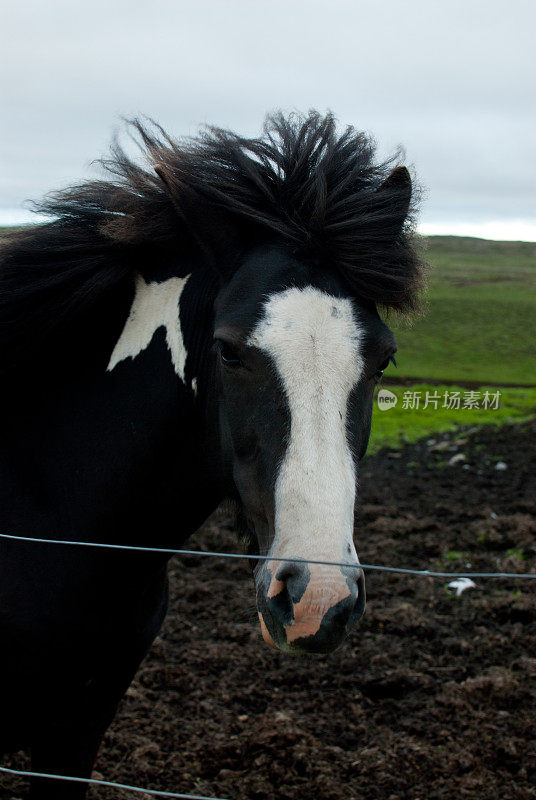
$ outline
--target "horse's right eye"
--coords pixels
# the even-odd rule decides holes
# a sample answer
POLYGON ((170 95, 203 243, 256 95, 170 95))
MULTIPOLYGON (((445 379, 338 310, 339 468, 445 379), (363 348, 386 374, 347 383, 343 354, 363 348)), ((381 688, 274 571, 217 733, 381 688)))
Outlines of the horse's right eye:
POLYGON ((242 363, 239 356, 236 352, 229 344, 224 342, 220 342, 220 357, 223 364, 228 367, 239 367, 242 363))

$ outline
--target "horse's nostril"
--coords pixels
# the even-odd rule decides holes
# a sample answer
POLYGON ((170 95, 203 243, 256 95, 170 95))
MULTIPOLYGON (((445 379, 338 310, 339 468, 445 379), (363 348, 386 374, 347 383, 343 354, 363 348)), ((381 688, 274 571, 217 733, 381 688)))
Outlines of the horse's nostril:
POLYGON ((281 565, 277 571, 275 576, 278 581, 285 582, 295 574, 296 574, 298 565, 292 562, 288 562, 281 565))
POLYGON ((280 582, 294 605, 299 602, 308 586, 310 578, 310 572, 306 563, 289 562, 282 565, 277 571, 275 576, 275 580, 280 582))
POLYGON ((268 610, 273 618, 283 625, 291 625, 294 618, 294 605, 286 585, 284 582, 274 580, 272 584, 266 600, 268 610), (274 587, 274 583, 278 584, 274 587))

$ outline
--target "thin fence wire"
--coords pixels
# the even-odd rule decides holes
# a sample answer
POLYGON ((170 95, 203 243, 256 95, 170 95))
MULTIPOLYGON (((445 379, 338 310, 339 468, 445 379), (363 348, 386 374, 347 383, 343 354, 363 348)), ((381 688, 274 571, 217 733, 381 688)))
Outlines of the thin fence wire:
POLYGON ((241 554, 225 552, 161 548, 68 540, 46 539, 5 534, 0 534, 0 538, 33 543, 88 547, 130 551, 149 552, 173 555, 215 557, 222 558, 296 563, 334 566, 373 571, 437 578, 455 578, 459 577, 472 578, 527 579, 536 579, 536 573, 482 572, 448 572, 395 567, 362 563, 340 562, 299 558, 295 557, 281 557, 251 554, 241 554))
POLYGON ((104 786, 118 789, 122 789, 158 797, 175 798, 181 800, 228 800, 225 798, 220 798, 210 797, 203 795, 178 793, 174 792, 149 789, 141 787, 98 779, 67 776, 45 773, 21 770, 17 770, 0 766, 0 772, 6 773, 18 776, 50 779, 89 784, 104 786))

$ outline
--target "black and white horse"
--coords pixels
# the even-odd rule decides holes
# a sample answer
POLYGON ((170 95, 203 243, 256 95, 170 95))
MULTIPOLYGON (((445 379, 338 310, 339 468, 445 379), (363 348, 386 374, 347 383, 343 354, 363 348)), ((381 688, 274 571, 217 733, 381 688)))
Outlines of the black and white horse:
MULTIPOLYGON (((0 267, 1 477, 0 532, 19 536, 178 548, 224 498, 233 499, 251 552, 267 556, 254 570, 262 636, 271 646, 290 652, 330 652, 364 611, 365 586, 353 540, 357 469, 368 443, 374 386, 397 349, 391 332, 378 315, 376 305, 406 311, 416 307, 422 268, 413 248, 410 226, 412 185, 406 167, 375 163, 371 140, 350 128, 339 134, 331 115, 270 117, 261 138, 250 140, 213 128, 197 139, 177 142, 155 127, 134 123, 149 164, 140 168, 116 145, 107 167, 113 177, 67 190, 45 201, 52 222, 13 234, 2 246, 0 267), (309 561, 341 561, 349 566, 330 568, 309 561)), ((167 611, 166 556, 63 545, 34 544, 0 539, 0 751, 30 745, 33 770, 88 777, 101 739, 167 611)), ((80 798, 85 786, 41 780, 32 785, 33 798, 80 798)))

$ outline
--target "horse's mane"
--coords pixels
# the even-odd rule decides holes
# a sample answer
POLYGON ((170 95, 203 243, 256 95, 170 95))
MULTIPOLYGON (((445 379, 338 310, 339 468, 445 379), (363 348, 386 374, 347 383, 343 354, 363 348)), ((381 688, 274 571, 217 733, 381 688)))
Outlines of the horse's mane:
POLYGON ((342 274, 357 298, 402 312, 416 309, 422 282, 422 265, 415 250, 412 229, 414 207, 409 176, 404 167, 391 172, 400 154, 383 163, 376 163, 374 142, 350 126, 339 134, 333 116, 310 112, 308 116, 276 114, 267 118, 262 138, 250 139, 210 126, 196 138, 179 141, 170 138, 159 125, 133 120, 129 125, 145 153, 145 165, 137 164, 115 141, 110 159, 102 162, 110 178, 87 183, 51 195, 34 208, 53 217, 51 222, 16 232, 3 241, 0 252, 0 348, 21 349, 24 341, 73 316, 108 289, 144 265, 172 258, 178 265, 187 252, 222 270, 222 250, 267 239, 286 242, 294 251, 342 274))

